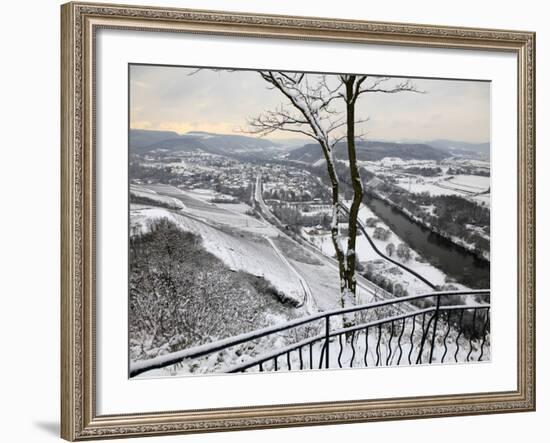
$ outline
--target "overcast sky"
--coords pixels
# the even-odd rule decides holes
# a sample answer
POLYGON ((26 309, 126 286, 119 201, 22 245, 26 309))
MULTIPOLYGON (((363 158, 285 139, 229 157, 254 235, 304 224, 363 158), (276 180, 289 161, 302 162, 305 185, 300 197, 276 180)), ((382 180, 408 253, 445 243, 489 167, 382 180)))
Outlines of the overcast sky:
MULTIPOLYGON (((130 113, 131 127, 139 129, 171 130, 180 133, 191 131, 202 131, 231 134, 246 128, 247 119, 255 116, 267 109, 273 109, 286 101, 278 91, 269 90, 264 80, 254 71, 222 71, 202 70, 189 75, 195 69, 172 67, 132 65, 130 71, 130 113)), ((405 92, 397 94, 367 94, 358 102, 357 113, 362 117, 370 117, 364 129, 367 133, 367 138, 373 140, 410 140, 425 141, 440 139, 481 143, 490 141, 490 82, 423 79, 415 79, 414 84, 423 94, 405 92)), ((269 138, 296 138, 295 134, 273 133, 269 138)))

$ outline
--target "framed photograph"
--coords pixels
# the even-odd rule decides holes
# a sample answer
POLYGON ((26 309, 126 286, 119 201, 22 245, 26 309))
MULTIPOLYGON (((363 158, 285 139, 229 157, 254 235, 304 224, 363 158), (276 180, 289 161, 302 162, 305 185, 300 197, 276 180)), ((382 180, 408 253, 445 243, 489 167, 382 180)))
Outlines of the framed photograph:
POLYGON ((69 440, 359 422, 535 410, 535 33, 528 32, 81 3, 62 5, 62 437, 69 440))

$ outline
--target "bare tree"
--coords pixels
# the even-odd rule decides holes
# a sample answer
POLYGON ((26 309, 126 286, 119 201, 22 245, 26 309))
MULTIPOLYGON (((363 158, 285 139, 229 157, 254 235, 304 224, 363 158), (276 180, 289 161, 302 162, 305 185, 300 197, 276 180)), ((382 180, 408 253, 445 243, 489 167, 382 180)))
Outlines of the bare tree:
POLYGON ((395 81, 389 77, 380 77, 361 75, 343 75, 333 76, 273 71, 259 71, 260 75, 273 89, 277 89, 288 99, 288 103, 274 110, 269 110, 249 121, 251 132, 264 136, 276 131, 283 131, 303 134, 317 141, 322 148, 332 189, 332 213, 331 236, 339 266, 341 301, 342 308, 356 303, 356 251, 357 219, 363 196, 363 187, 357 162, 356 147, 356 139, 365 135, 357 133, 356 128, 369 119, 358 118, 356 114, 356 105, 361 96, 368 93, 378 93, 419 92, 409 80, 395 81), (345 253, 339 242, 338 235, 339 191, 340 183, 336 172, 334 150, 337 144, 346 139, 351 182, 353 190, 352 202, 349 208, 347 246, 345 253), (342 101, 346 107, 344 112, 338 109, 337 101, 342 101))
POLYGON ((314 80, 311 75, 300 73, 290 73, 274 71, 261 71, 260 75, 272 88, 281 92, 287 98, 288 103, 279 107, 275 110, 269 110, 249 120, 250 132, 263 136, 279 131, 303 134, 319 143, 326 161, 332 192, 332 210, 331 237, 339 265, 340 285, 342 297, 341 302, 344 307, 347 287, 346 282, 346 265, 345 254, 339 242, 338 216, 339 212, 339 181, 335 166, 334 148, 346 135, 346 119, 331 106, 332 102, 337 99, 336 90, 332 90, 328 87, 325 76, 317 76, 314 80))
MULTIPOLYGON (((419 92, 409 80, 391 84, 393 80, 389 77, 373 77, 365 75, 338 75, 339 87, 333 91, 345 102, 346 124, 346 136, 350 175, 353 191, 352 201, 349 210, 348 224, 349 228, 346 253, 345 274, 345 285, 351 299, 355 302, 356 298, 356 280, 355 276, 356 262, 356 249, 357 221, 360 207, 363 197, 363 187, 358 166, 355 143, 357 138, 362 138, 365 134, 358 134, 356 130, 357 126, 367 121, 356 117, 356 106, 360 97, 367 93, 395 93, 407 91, 412 92, 419 92)), ((343 299, 347 299, 347 294, 343 293, 343 299)))

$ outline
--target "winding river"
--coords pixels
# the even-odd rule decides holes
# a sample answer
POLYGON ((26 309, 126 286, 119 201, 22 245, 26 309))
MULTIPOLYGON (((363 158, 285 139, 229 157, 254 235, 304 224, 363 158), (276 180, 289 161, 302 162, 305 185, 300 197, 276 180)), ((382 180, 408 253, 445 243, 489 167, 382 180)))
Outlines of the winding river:
POLYGON ((366 205, 413 249, 426 259, 430 263, 458 282, 472 288, 483 289, 490 287, 490 263, 480 259, 471 253, 408 218, 398 210, 392 207, 387 203, 370 195, 366 197, 366 205))

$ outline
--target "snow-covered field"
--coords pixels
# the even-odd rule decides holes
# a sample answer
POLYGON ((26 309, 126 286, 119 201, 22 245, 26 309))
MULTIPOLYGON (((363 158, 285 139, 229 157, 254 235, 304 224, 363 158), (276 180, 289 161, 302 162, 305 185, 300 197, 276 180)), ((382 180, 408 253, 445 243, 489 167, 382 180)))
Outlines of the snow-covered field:
POLYGON ((382 173, 390 171, 393 169, 407 166, 424 167, 433 167, 437 166, 437 162, 433 160, 404 160, 400 158, 392 157, 387 157, 377 161, 358 161, 359 165, 365 167, 366 169, 376 173, 382 173))
POLYGON ((177 199, 184 205, 183 213, 196 217, 206 222, 246 231, 253 234, 270 236, 278 234, 276 230, 268 224, 250 215, 245 214, 248 211, 252 211, 251 207, 245 204, 215 204, 210 202, 213 198, 228 197, 214 191, 197 189, 191 190, 184 190, 165 185, 147 185, 146 188, 155 191, 157 194, 177 199))
POLYGON ((477 175, 449 174, 449 170, 453 168, 459 168, 463 166, 478 168, 489 172, 489 162, 462 159, 448 160, 441 164, 431 160, 420 161, 416 160, 408 161, 396 158, 386 158, 379 161, 368 161, 360 162, 366 169, 380 176, 385 176, 396 180, 396 185, 411 193, 421 193, 426 192, 432 196, 449 195, 457 195, 487 206, 490 205, 490 177, 477 175), (443 174, 433 177, 425 177, 404 172, 408 167, 423 168, 441 168, 443 174))
POLYGON ((396 178, 398 186, 412 193, 417 193, 428 192, 431 196, 446 195, 458 195, 469 199, 473 199, 479 194, 489 197, 490 178, 485 176, 465 175, 449 176, 448 174, 436 177, 402 177, 396 178))
POLYGON ((130 185, 130 194, 134 196, 147 198, 148 199, 153 200, 163 205, 167 205, 171 207, 183 209, 185 208, 185 205, 178 199, 160 194, 151 189, 146 188, 138 185, 130 185))
MULTIPOLYGON (((337 267, 321 256, 321 260, 306 260, 310 263, 295 259, 292 254, 287 256, 289 263, 284 262, 267 239, 273 239, 277 244, 279 236, 283 236, 304 254, 313 254, 265 221, 246 214, 251 208, 245 204, 212 204, 209 200, 220 195, 210 191, 197 190, 187 191, 164 185, 149 185, 135 188, 153 191, 159 196, 178 199, 184 206, 178 213, 160 208, 154 208, 141 205, 131 205, 131 225, 146 226, 148 220, 161 217, 168 217, 184 230, 201 236, 206 250, 217 256, 231 269, 243 271, 266 278, 275 288, 301 303, 304 297, 304 289, 297 273, 305 280, 315 299, 315 307, 322 310, 339 308, 339 280, 337 267)), ((366 301, 367 295, 363 289, 359 288, 361 299, 366 301)))
POLYGON ((471 190, 475 192, 480 192, 485 191, 489 188, 490 184, 490 177, 483 176, 469 175, 455 175, 447 182, 454 186, 466 190, 471 190))
POLYGON ((160 218, 166 218, 171 220, 184 231, 193 233, 201 237, 205 249, 220 259, 231 269, 237 271, 244 271, 266 279, 277 289, 289 297, 301 302, 303 295, 300 283, 294 274, 284 265, 268 243, 261 237, 233 235, 203 221, 184 215, 177 214, 164 209, 143 207, 132 205, 130 217, 132 228, 139 226, 143 230, 147 229, 147 224, 152 220, 160 218))
MULTIPOLYGON (((364 236, 360 235, 357 239, 357 254, 359 261, 365 263, 382 260, 376 271, 386 275, 393 281, 402 283, 411 295, 430 291, 431 288, 414 276, 400 269, 393 264, 382 259, 374 250, 364 236)), ((368 218, 378 218, 377 225, 372 227, 365 226, 369 235, 379 250, 386 254, 386 246, 391 243, 396 247, 404 241, 396 234, 363 203, 359 213, 359 218, 364 224, 368 218), (375 227, 380 227, 390 232, 388 238, 384 240, 374 238, 375 227)), ((411 249, 411 259, 403 263, 426 278, 435 285, 445 285, 446 281, 446 276, 443 272, 426 261, 415 251, 411 249)), ((321 235, 308 235, 304 229, 303 236, 328 256, 333 256, 335 252, 331 237, 329 233, 321 235)), ((452 284, 460 289, 466 289, 466 287, 457 283, 452 284)), ((346 243, 342 241, 342 249, 346 249, 346 243)), ((394 253, 392 259, 400 260, 394 253)))
MULTIPOLYGON (((145 230, 151 221, 160 218, 168 218, 184 231, 193 233, 201 237, 204 248, 224 262, 229 269, 246 272, 266 279, 279 291, 301 303, 309 292, 314 299, 308 306, 321 311, 340 308, 338 270, 333 259, 334 251, 329 234, 319 235, 302 235, 310 242, 317 245, 323 252, 316 252, 314 248, 303 246, 263 219, 250 216, 252 208, 246 204, 215 204, 210 201, 221 195, 207 190, 185 190, 163 185, 132 186, 131 192, 165 203, 177 201, 181 206, 173 210, 142 204, 132 204, 130 218, 133 231, 145 230), (304 283, 308 290, 304 292, 304 283)), ((404 341, 398 346, 396 337, 386 328, 380 339, 381 345, 377 347, 379 337, 372 328, 367 336, 363 330, 358 332, 352 337, 353 346, 345 345, 340 353, 338 337, 331 342, 330 367, 355 367, 374 366, 380 361, 384 365, 408 364, 407 357, 411 348, 418 349, 418 333, 412 329, 413 321, 403 331, 413 337, 408 342, 404 341)), ((281 334, 233 347, 212 355, 144 373, 144 377, 221 372, 320 333, 322 329, 313 329, 281 334)), ((377 262, 376 271, 396 282, 400 282, 410 295, 432 291, 425 283, 378 256, 362 234, 357 240, 357 254, 361 263, 377 262)), ((309 361, 308 352, 292 351, 288 358, 279 357, 278 368, 284 370, 299 369, 300 365, 318 367, 323 342, 316 342, 312 347, 313 362, 309 361)), ((446 276, 438 269, 424 261, 416 252, 411 250, 411 258, 405 264, 438 286, 446 283, 446 276)), ((375 226, 365 228, 379 249, 385 253, 387 244, 393 243, 395 247, 404 242, 379 219, 375 226), (389 231, 387 240, 374 239, 373 234, 377 226, 389 231)), ((467 340, 462 336, 457 356, 459 361, 468 361, 469 350, 473 349, 473 358, 490 359, 489 343, 481 354, 481 341, 474 342, 471 349, 467 340)), ((446 338, 438 338, 434 355, 439 360, 446 354, 445 363, 453 362, 454 352, 444 350, 456 342, 457 332, 451 328, 446 338)), ((358 287, 358 303, 362 304, 373 301, 372 294, 360 277, 358 287)), ((359 219, 365 224, 367 219, 378 217, 365 205, 360 208, 359 219)), ((313 313, 305 309, 296 309, 298 317, 313 313)), ((287 318, 272 318, 272 324, 288 322, 287 318)), ((270 361, 264 366, 264 370, 274 370, 274 362, 270 361)), ((462 285, 454 284, 457 288, 462 289, 462 285)), ((393 259, 400 260, 394 253, 393 259)))
MULTIPOLYGON (((397 179, 396 184, 400 187, 412 193, 419 193, 428 192, 431 196, 448 195, 457 195, 457 191, 452 188, 440 185, 439 183, 444 183, 440 180, 431 179, 425 180, 418 178, 417 179, 405 178, 397 179)), ((463 195, 459 191, 458 194, 463 195)))

